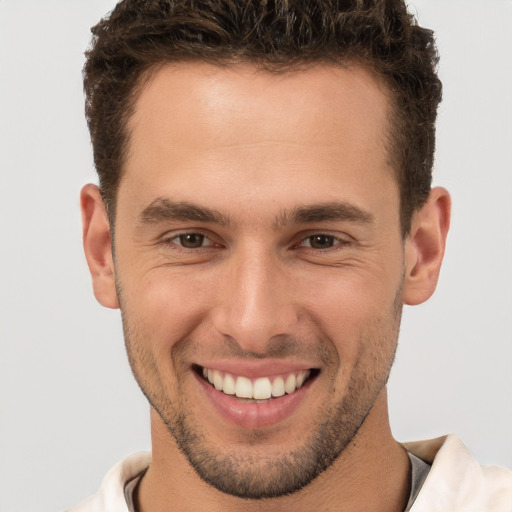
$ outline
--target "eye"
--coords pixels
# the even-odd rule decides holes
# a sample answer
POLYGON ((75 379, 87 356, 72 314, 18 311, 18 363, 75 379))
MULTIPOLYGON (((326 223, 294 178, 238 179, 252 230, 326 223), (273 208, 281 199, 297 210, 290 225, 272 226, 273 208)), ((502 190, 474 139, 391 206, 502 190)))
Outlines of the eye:
POLYGON ((173 237, 169 239, 169 242, 176 244, 186 249, 196 249, 212 245, 213 243, 209 238, 204 235, 200 233, 184 233, 173 237))
POLYGON ((309 249, 320 250, 325 250, 341 248, 346 245, 350 243, 350 241, 343 238, 337 236, 324 233, 316 233, 309 236, 302 240, 298 245, 300 247, 304 247, 309 249))

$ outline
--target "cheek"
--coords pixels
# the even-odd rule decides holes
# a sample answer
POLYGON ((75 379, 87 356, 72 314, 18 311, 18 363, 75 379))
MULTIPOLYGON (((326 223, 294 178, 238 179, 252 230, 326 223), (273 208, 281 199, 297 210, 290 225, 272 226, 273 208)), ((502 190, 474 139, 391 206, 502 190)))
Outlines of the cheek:
POLYGON ((204 291, 206 284, 200 279, 188 278, 179 272, 173 272, 171 268, 155 269, 136 279, 134 275, 130 275, 125 287, 121 279, 122 289, 122 307, 130 324, 136 326, 137 330, 147 333, 146 339, 151 340, 154 352, 165 352, 180 340, 190 335, 201 323, 207 311, 204 301, 204 291))
POLYGON ((337 274, 325 279, 307 282, 300 293, 308 299, 305 308, 314 324, 320 328, 321 335, 331 340, 340 356, 341 362, 345 367, 353 367, 361 356, 362 352, 370 354, 373 350, 386 358, 395 348, 401 305, 401 281, 397 273, 386 276, 379 272, 357 271, 341 269, 337 274))
POLYGON ((397 274, 386 276, 381 272, 371 272, 367 270, 340 269, 328 272, 323 276, 312 276, 301 280, 302 284, 297 294, 303 297, 306 309, 313 312, 321 324, 332 330, 360 326, 371 319, 384 318, 389 315, 396 298, 397 292, 400 287, 400 280, 397 274))

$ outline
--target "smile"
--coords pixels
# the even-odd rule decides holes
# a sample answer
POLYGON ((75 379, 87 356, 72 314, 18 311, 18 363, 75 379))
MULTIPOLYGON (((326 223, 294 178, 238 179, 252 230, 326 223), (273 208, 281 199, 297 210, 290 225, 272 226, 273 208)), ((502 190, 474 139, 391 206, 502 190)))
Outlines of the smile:
POLYGON ((272 398, 276 398, 291 394, 302 387, 307 380, 311 377, 315 370, 306 370, 253 379, 243 376, 237 376, 230 373, 214 369, 202 367, 200 371, 204 379, 210 383, 216 390, 221 391, 225 394, 235 396, 241 399, 245 399, 253 401, 266 401, 272 398))

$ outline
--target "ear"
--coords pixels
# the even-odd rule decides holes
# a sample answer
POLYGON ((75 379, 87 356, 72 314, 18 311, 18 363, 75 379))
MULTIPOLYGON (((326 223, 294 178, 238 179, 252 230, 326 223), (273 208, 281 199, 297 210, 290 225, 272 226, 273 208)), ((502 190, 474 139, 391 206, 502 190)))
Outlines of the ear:
POLYGON ((83 243, 85 254, 92 279, 94 294, 99 303, 106 307, 115 309, 119 307, 115 284, 114 266, 111 245, 111 238, 110 225, 103 200, 97 186, 90 184, 82 187, 80 198, 81 204, 83 235, 83 243))
POLYGON ((410 233, 405 241, 405 277, 403 293, 404 297, 404 304, 415 305, 425 302, 433 293, 436 287, 444 254, 447 234, 449 229, 451 204, 450 194, 444 189, 439 187, 431 190, 428 200, 422 208, 414 214, 410 233))

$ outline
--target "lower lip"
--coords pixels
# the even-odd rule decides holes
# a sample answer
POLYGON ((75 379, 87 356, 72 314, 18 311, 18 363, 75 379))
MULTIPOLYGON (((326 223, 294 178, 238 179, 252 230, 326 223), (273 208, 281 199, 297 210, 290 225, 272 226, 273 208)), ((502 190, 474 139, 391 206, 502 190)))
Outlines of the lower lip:
POLYGON ((233 395, 227 395, 221 391, 216 390, 212 385, 196 374, 197 379, 209 400, 212 405, 223 418, 230 423, 246 429, 259 429, 273 426, 286 419, 291 417, 303 401, 307 391, 310 387, 314 379, 309 379, 298 389, 295 392, 271 399, 263 403, 241 401, 233 395))

